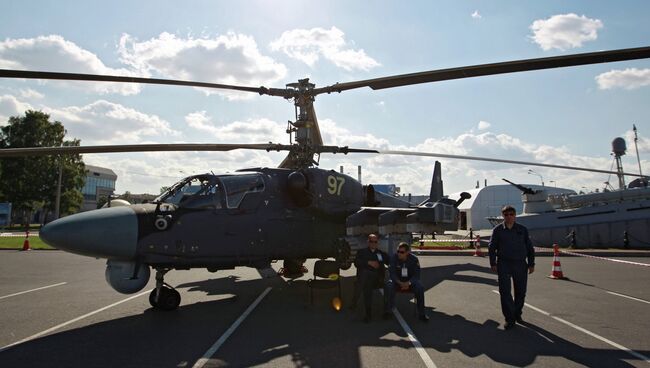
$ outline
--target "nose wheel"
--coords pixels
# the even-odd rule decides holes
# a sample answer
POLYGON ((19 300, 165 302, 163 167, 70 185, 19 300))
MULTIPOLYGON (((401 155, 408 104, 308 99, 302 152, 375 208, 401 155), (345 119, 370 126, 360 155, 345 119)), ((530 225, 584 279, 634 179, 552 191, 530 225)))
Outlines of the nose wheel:
POLYGON ((164 274, 170 270, 165 269, 157 269, 156 276, 156 288, 149 294, 149 303, 156 309, 168 311, 176 309, 180 304, 181 298, 179 292, 168 284, 164 282, 164 274))

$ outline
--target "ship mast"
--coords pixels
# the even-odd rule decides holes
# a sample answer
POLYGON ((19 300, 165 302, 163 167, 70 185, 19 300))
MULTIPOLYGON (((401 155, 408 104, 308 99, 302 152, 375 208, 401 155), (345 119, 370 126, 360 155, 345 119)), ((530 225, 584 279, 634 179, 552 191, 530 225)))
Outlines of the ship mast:
POLYGON ((639 174, 642 175, 642 171, 641 166, 640 159, 637 142, 638 141, 637 130, 635 124, 633 124, 634 140, 635 147, 637 158, 639 169, 639 174))

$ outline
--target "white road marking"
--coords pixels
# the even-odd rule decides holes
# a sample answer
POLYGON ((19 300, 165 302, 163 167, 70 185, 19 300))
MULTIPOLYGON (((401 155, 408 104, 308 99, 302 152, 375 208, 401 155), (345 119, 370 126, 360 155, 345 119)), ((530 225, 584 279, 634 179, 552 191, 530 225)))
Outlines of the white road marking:
POLYGON ((197 360, 193 367, 194 368, 200 368, 204 366, 230 336, 247 317, 251 313, 267 294, 271 291, 272 287, 267 287, 257 298, 244 312, 226 331, 204 354, 201 358, 197 360))
POLYGON ((15 296, 20 295, 31 292, 45 289, 62 285, 66 284, 68 282, 63 282, 55 284, 46 286, 33 289, 20 292, 12 294, 7 295, 0 297, 0 300, 3 299, 15 296))
MULTIPOLYGON (((426 367, 431 368, 437 368, 437 367, 419 341, 415 335, 410 327, 396 308, 393 308, 393 312, 396 318, 403 329, 407 335, 408 339, 409 339, 424 363, 426 367)), ((383 296, 384 292, 380 288, 380 292, 383 296)))
MULTIPOLYGON (((621 350, 626 352, 631 355, 646 362, 646 363, 650 363, 650 358, 647 357, 641 354, 622 345, 612 341, 595 333, 588 330, 551 314, 527 303, 525 303, 525 307, 526 306, 534 310, 550 317, 566 325, 584 333, 597 339, 621 350)), ((491 290, 497 294, 500 293, 496 290, 491 290)))
POLYGON ((632 297, 627 295, 621 294, 615 292, 607 291, 607 293, 618 296, 633 300, 641 302, 648 304, 650 304, 650 301, 645 300, 643 299, 632 297))
POLYGON ((403 318, 397 309, 394 309, 394 313, 399 323, 407 335, 408 338, 411 342, 420 356, 426 367, 431 368, 437 368, 437 367, 419 341, 409 326, 403 318))
POLYGON ((0 353, 14 346, 21 344, 48 334, 61 328, 96 314, 118 305, 136 298, 146 294, 151 291, 146 291, 127 298, 109 305, 96 310, 78 317, 71 320, 55 326, 44 331, 38 333, 16 342, 5 346, 0 349, 0 353))

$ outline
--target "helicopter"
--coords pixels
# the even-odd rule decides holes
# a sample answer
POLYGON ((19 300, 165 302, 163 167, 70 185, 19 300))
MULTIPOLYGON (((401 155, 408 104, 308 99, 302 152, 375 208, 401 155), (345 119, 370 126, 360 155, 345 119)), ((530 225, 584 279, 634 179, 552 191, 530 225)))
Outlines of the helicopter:
POLYGON ((418 156, 483 161, 617 174, 607 170, 484 157, 440 154, 428 152, 376 150, 324 145, 314 107, 315 96, 368 87, 374 90, 471 77, 650 58, 650 46, 459 67, 341 83, 318 88, 306 78, 279 88, 255 87, 177 80, 103 75, 0 69, 0 78, 13 78, 159 84, 224 89, 278 97, 292 101, 295 107, 295 119, 287 124, 290 144, 267 143, 257 144, 160 144, 0 148, 0 158, 20 156, 162 151, 229 151, 239 149, 289 152, 277 168, 250 168, 224 174, 209 173, 189 176, 171 186, 151 203, 116 206, 70 215, 47 224, 40 231, 40 237, 49 245, 73 253, 107 259, 106 280, 112 288, 121 293, 130 294, 142 290, 150 280, 152 268, 155 272, 156 285, 148 299, 155 309, 174 310, 180 305, 181 298, 179 292, 163 280, 168 271, 204 268, 212 272, 242 266, 264 269, 277 259, 284 262, 281 272, 288 277, 299 277, 308 271, 303 265, 307 258, 334 258, 342 269, 350 268, 356 250, 360 249, 367 234, 376 233, 393 245, 398 241, 410 239, 412 233, 441 233, 458 229, 459 220, 458 205, 470 196, 465 192, 457 202, 444 196, 439 162, 435 162, 429 198, 417 206, 374 190, 373 185, 364 185, 347 175, 318 167, 321 154, 363 153, 418 156))

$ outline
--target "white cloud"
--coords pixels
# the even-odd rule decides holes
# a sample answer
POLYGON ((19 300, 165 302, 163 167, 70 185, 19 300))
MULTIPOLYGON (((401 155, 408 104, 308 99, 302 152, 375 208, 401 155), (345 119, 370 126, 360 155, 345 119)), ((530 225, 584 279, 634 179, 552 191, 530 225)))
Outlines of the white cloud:
POLYGON ((151 139, 159 140, 168 137, 179 137, 180 132, 173 130, 168 122, 155 115, 150 115, 122 105, 103 100, 99 100, 84 106, 72 106, 61 108, 44 108, 43 110, 51 115, 53 119, 61 121, 64 125, 70 138, 78 138, 82 140, 82 145, 109 144, 128 144, 141 143, 151 139))
POLYGON ((530 27, 534 34, 531 37, 542 49, 546 51, 554 48, 564 50, 581 47, 584 42, 597 40, 597 31, 604 26, 601 20, 588 18, 585 15, 579 16, 573 13, 563 14, 555 15, 547 19, 543 19, 535 20, 530 27))
POLYGON ((31 99, 41 99, 45 96, 43 94, 39 92, 29 88, 25 89, 20 89, 20 94, 22 98, 31 99))
POLYGON ((192 128, 210 134, 216 138, 218 142, 227 143, 265 143, 269 142, 278 143, 286 143, 287 137, 285 132, 286 126, 268 119, 263 118, 244 121, 237 121, 221 126, 216 125, 204 110, 188 114, 185 118, 187 125, 192 128))
POLYGON ((26 110, 32 110, 33 108, 30 104, 23 102, 19 101, 15 96, 9 95, 0 95, 0 126, 4 126, 8 121, 9 117, 16 116, 23 116, 26 110))
POLYGON ((650 69, 628 68, 624 70, 612 70, 601 74, 595 77, 596 80, 600 89, 608 89, 621 88, 629 90, 635 89, 650 85, 650 69))
POLYGON ((478 130, 484 130, 488 129, 491 125, 489 122, 480 120, 478 124, 478 130))
MULTIPOLYGON (((286 76, 287 71, 285 66, 269 57, 261 54, 253 37, 235 33, 209 38, 182 38, 172 34, 165 32, 156 37, 141 43, 126 33, 121 37, 119 45, 119 53, 122 61, 136 69, 156 73, 165 78, 199 81, 204 82, 250 86, 271 86, 286 76)), ((201 89, 207 93, 221 93, 231 98, 245 98, 255 96, 250 93, 225 92, 221 90, 201 89)))
POLYGON ((296 29, 283 32, 281 36, 270 44, 271 49, 275 51, 280 50, 290 57, 301 61, 312 67, 321 56, 330 61, 339 67, 349 71, 356 69, 367 71, 380 65, 377 61, 367 55, 363 49, 354 49, 350 48, 349 42, 345 40, 345 36, 344 32, 334 26, 329 30, 321 28, 303 29, 296 29))
MULTIPOLYGON (((0 68, 12 69, 96 74, 121 75, 134 75, 133 71, 122 68, 116 69, 108 67, 93 53, 80 47, 73 42, 65 40, 61 35, 49 35, 34 38, 10 39, 0 42, 0 68)), ((50 82, 56 84, 74 85, 75 87, 100 93, 118 93, 126 95, 137 94, 140 90, 140 86, 136 84, 118 83, 71 82, 50 82)))
POLYGON ((481 19, 482 17, 482 15, 477 11, 479 10, 475 10, 471 15, 472 18, 477 19, 481 19))

